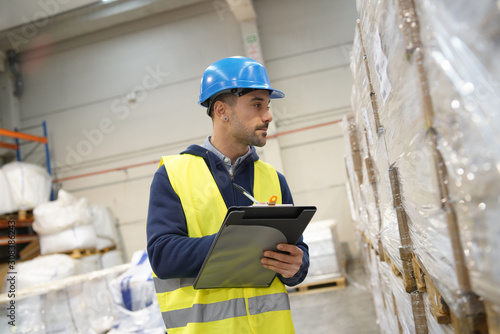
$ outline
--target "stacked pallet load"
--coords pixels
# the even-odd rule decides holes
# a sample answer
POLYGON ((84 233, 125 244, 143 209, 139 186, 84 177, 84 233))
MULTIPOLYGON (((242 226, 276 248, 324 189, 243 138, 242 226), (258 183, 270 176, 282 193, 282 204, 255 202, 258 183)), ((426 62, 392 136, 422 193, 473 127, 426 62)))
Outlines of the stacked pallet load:
POLYGON ((66 254, 77 260, 81 267, 81 272, 90 272, 95 270, 109 268, 123 263, 123 257, 119 245, 120 240, 116 220, 108 207, 89 204, 86 198, 77 198, 65 190, 59 189, 57 200, 41 204, 33 210, 34 219, 33 228, 39 236, 40 252, 43 255, 59 253, 66 254))
POLYGON ((18 260, 28 260, 39 255, 38 237, 32 228, 33 218, 32 210, 37 206, 46 203, 50 200, 52 182, 49 173, 42 167, 34 164, 18 161, 13 161, 1 166, 0 171, 0 279, 1 281, 9 270, 9 261, 18 260))
POLYGON ((500 216, 500 92, 500 61, 496 55, 500 48, 500 10, 496 3, 488 0, 467 1, 357 0, 359 18, 354 39, 351 67, 354 81, 352 93, 353 113, 345 117, 346 161, 349 194, 353 219, 363 247, 364 258, 381 330, 388 333, 499 333, 500 277, 500 262, 494 258, 500 252, 500 226, 495 218, 500 216))

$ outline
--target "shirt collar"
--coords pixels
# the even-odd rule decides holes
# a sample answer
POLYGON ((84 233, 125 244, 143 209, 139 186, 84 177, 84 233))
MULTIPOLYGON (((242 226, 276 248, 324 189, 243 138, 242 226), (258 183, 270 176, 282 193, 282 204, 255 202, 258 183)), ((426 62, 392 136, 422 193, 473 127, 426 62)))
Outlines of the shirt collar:
POLYGON ((203 147, 208 150, 215 154, 223 163, 226 168, 230 173, 234 172, 239 165, 243 161, 252 153, 252 149, 249 147, 248 151, 242 156, 239 157, 233 165, 231 165, 231 159, 227 157, 218 150, 211 144, 210 140, 211 136, 207 136, 202 146, 203 147))

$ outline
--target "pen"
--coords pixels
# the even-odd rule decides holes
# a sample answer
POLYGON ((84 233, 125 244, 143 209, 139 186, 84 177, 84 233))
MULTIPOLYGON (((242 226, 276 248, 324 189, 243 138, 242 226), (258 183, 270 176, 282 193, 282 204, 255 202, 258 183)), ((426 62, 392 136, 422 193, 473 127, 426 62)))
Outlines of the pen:
POLYGON ((237 189, 244 195, 255 203, 258 204, 259 204, 259 201, 258 201, 251 195, 245 189, 239 185, 233 182, 233 186, 237 189))

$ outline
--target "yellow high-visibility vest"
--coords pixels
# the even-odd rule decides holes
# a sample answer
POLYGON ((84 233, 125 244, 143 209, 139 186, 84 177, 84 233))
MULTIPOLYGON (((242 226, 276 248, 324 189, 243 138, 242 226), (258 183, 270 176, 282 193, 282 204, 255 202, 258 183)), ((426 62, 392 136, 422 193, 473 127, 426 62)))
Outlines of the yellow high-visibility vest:
MULTIPOLYGON (((193 288, 194 278, 159 279, 153 272, 154 283, 161 312, 169 334, 202 333, 227 333, 286 334, 295 333, 292 321, 288 296, 285 285, 276 277, 269 288, 237 288, 196 290, 193 288)), ((213 234, 218 232, 228 209, 207 165, 202 157, 186 154, 172 156, 162 157, 160 164, 165 166, 171 185, 180 199, 186 219, 188 235, 194 238, 213 234)), ((281 189, 277 172, 271 165, 259 160, 254 163, 254 197, 261 202, 267 202, 271 196, 278 195, 278 204, 281 204, 281 189)))

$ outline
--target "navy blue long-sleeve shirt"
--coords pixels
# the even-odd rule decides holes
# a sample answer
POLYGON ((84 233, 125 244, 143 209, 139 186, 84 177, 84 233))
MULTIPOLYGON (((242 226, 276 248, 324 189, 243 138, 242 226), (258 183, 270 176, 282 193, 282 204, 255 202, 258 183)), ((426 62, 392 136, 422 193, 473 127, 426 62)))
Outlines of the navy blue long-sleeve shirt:
MULTIPOLYGON (((215 234, 197 238, 188 237, 187 225, 180 199, 173 189, 164 166, 161 166, 155 174, 151 185, 147 224, 147 251, 152 268, 156 275, 162 279, 196 277, 215 238, 215 234)), ((248 206, 253 203, 233 187, 231 177, 223 163, 215 154, 198 145, 190 145, 182 154, 190 154, 203 157, 217 184, 227 207, 236 206, 248 206)), ((253 194, 254 174, 254 162, 259 159, 254 147, 251 147, 252 153, 238 166, 233 175, 234 181, 253 194)), ((286 285, 293 286, 302 282, 306 277, 309 266, 309 258, 308 247, 301 236, 297 245, 304 253, 301 267, 294 277, 285 278, 278 274, 279 279, 286 285)), ((293 199, 286 180, 282 174, 278 172, 283 204, 293 204, 293 199)))

